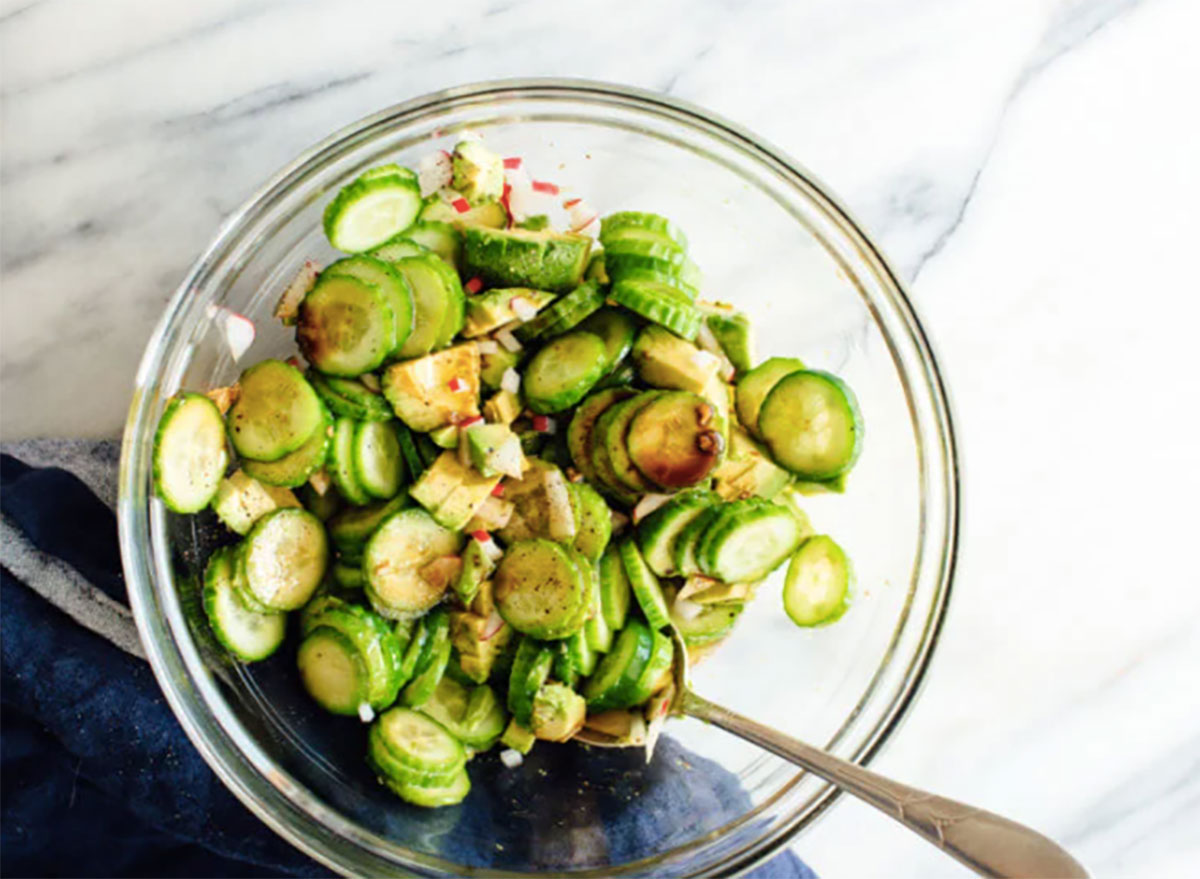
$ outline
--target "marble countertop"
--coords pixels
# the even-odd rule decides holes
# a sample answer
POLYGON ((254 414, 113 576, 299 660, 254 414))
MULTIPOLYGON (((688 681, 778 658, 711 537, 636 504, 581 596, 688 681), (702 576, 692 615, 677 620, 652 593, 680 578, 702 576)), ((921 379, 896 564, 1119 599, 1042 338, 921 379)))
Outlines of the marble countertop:
MULTIPOLYGON (((1192 0, 832 0, 735 4, 713 0, 609 3, 591 15, 554 0, 465 0, 404 15, 394 1, 343 3, 216 0, 189 3, 0 1, 0 297, 0 433, 5 437, 117 434, 145 340, 176 283, 219 224, 265 177, 328 132, 385 105, 452 84, 499 77, 563 75, 628 83, 695 101, 762 134, 813 169, 849 206, 897 265, 934 340, 954 398, 965 472, 963 556, 946 632, 920 702, 875 766, 886 773, 1029 823, 1064 841, 1097 876, 1193 876, 1200 845, 1200 582, 1193 550, 1200 484, 1195 349, 1200 297, 1190 266, 1200 228, 1199 4, 1192 0)), ((798 852, 824 876, 950 876, 966 872, 865 806, 845 801, 799 841, 798 852)))

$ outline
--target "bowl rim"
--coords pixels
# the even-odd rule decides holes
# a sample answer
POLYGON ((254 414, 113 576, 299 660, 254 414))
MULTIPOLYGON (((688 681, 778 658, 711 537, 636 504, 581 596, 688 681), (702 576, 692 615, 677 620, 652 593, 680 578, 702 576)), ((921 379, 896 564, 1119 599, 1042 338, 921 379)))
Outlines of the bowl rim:
MULTIPOLYGON (((141 392, 172 322, 184 307, 188 291, 212 268, 217 256, 236 241, 238 231, 290 188, 293 180, 320 166, 324 159, 381 124, 444 106, 491 97, 497 99, 546 98, 619 102, 715 137, 768 168, 818 201, 878 276, 889 282, 900 320, 918 354, 931 399, 933 423, 945 470, 945 534, 940 547, 942 561, 919 650, 909 663, 906 684, 853 759, 865 767, 895 735, 922 690, 945 622, 957 564, 962 487, 952 403, 927 333, 915 312, 906 286, 852 214, 815 175, 778 148, 743 127, 693 103, 632 86, 580 78, 536 77, 479 81, 430 92, 387 107, 352 122, 314 144, 276 172, 229 215, 173 293, 147 343, 139 368, 122 442, 118 505, 120 547, 133 615, 154 676, 189 739, 222 782, 251 812, 292 845, 339 874, 346 866, 324 852, 254 795, 214 748, 190 716, 177 683, 171 678, 161 646, 152 637, 148 594, 158 583, 135 528, 137 429, 154 400, 141 392)), ((814 799, 812 806, 785 820, 728 859, 721 872, 737 876, 779 852, 801 830, 812 826, 841 797, 841 791, 828 784, 814 799)), ((321 823, 311 809, 302 809, 276 785, 286 805, 309 821, 321 823)), ((515 875, 477 867, 470 875, 515 875)), ((405 863, 405 869, 421 869, 416 863, 405 863)), ((427 865, 441 858, 420 857, 427 865)))

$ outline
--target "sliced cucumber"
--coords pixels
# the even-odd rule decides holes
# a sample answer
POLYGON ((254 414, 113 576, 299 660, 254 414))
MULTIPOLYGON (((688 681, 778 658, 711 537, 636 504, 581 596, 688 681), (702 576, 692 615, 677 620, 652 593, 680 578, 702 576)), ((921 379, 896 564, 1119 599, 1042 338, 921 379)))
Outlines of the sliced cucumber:
POLYGON ((260 483, 241 469, 221 480, 211 505, 218 518, 231 530, 240 535, 246 534, 257 520, 271 511, 285 506, 296 507, 301 505, 291 490, 260 483))
POLYGON ((409 427, 400 421, 396 426, 396 432, 402 455, 409 480, 414 483, 419 480, 422 474, 428 465, 419 450, 412 431, 409 427))
POLYGON ((689 576, 701 573, 695 554, 697 543, 709 524, 724 511, 725 505, 721 504, 706 508, 680 530, 675 540, 673 552, 674 569, 677 576, 689 576))
POLYGON ((605 269, 604 256, 603 252, 597 249, 593 249, 590 256, 585 270, 584 277, 585 281, 594 281, 602 285, 607 286, 610 280, 605 269))
POLYGON ((776 461, 806 480, 815 481, 831 480, 849 471, 861 451, 863 424, 856 398, 848 386, 834 375, 818 371, 800 371, 786 376, 777 383, 764 400, 758 418, 758 428, 776 461))
POLYGON ((601 415, 596 424, 593 457, 597 472, 603 481, 611 472, 618 485, 635 493, 654 492, 655 486, 645 478, 630 457, 627 442, 630 424, 637 414, 661 395, 669 392, 661 391, 650 391, 616 404, 601 415))
POLYGON ((787 507, 755 499, 727 504, 726 514, 713 521, 697 543, 694 553, 700 572, 727 583, 752 582, 763 578, 790 557, 803 539, 801 524, 787 507))
POLYGON ((395 417, 390 407, 382 395, 368 390, 359 380, 328 376, 311 369, 306 373, 306 378, 328 409, 336 416, 348 417, 357 420, 376 420, 385 421, 395 417))
POLYGON ((707 478, 719 462, 724 449, 723 437, 717 427, 713 404, 696 394, 686 391, 669 391, 663 393, 638 410, 629 423, 626 444, 630 460, 641 474, 655 484, 670 491, 695 485, 707 478))
POLYGON ((429 583, 420 574, 421 569, 430 562, 442 556, 456 554, 462 549, 463 535, 439 526, 428 513, 418 508, 408 508, 393 514, 382 523, 367 543, 364 553, 364 568, 368 581, 367 591, 373 605, 383 616, 392 618, 424 612, 439 603, 445 587, 429 583))
POLYGON ((538 338, 549 338, 566 332, 572 329, 598 310, 604 303, 604 294, 595 282, 585 282, 544 309, 531 320, 516 328, 515 335, 526 342, 538 338))
POLYGON ((690 647, 710 644, 726 636, 732 629, 743 609, 741 604, 720 604, 708 606, 697 615, 686 618, 676 613, 672 615, 672 623, 679 632, 685 644, 690 647))
POLYGON ((324 467, 333 441, 332 421, 325 411, 322 421, 307 441, 296 450, 275 461, 265 462, 245 458, 242 462, 243 470, 250 476, 265 484, 278 487, 295 488, 305 484, 312 475, 324 467))
POLYGON ((355 563, 353 564, 340 560, 331 565, 332 576, 337 585, 345 589, 359 589, 365 586, 365 576, 362 571, 361 564, 355 563))
POLYGON ((421 220, 406 231, 406 238, 426 248, 446 265, 457 273, 462 266, 462 234, 455 226, 441 221, 429 221, 421 220))
POLYGON ((601 611, 610 630, 615 633, 621 630, 625 625, 631 601, 631 589, 618 548, 615 544, 610 544, 602 556, 598 567, 600 602, 601 611))
POLYGON ((589 599, 589 583, 569 550, 556 542, 544 539, 518 540, 511 544, 499 563, 494 580, 494 596, 500 616, 519 632, 544 640, 565 638, 580 628, 586 615, 589 599))
POLYGON ((403 690, 401 701, 408 707, 417 708, 423 705, 432 696, 444 674, 450 658, 452 646, 449 639, 447 627, 445 637, 439 640, 433 635, 431 655, 425 668, 417 673, 403 690))
POLYGON ((234 580, 236 553, 227 547, 216 551, 210 559, 205 571, 203 598, 203 604, 213 631, 219 643, 241 661, 250 662, 262 660, 274 653, 282 643, 286 634, 286 615, 281 613, 264 614, 247 609, 235 591, 234 580))
POLYGON ((356 482, 372 497, 386 500, 395 496, 403 485, 404 467, 398 438, 393 423, 373 421, 356 424, 352 455, 356 482))
POLYGON ((607 353, 607 364, 605 372, 609 373, 619 365, 631 351, 637 332, 638 324, 635 318, 626 311, 615 308, 602 308, 591 315, 578 326, 581 331, 593 333, 604 341, 607 353))
POLYGON ((630 619, 617 637, 612 650, 601 658, 595 672, 588 681, 582 693, 588 703, 589 713, 598 713, 606 710, 631 707, 638 693, 638 684, 647 668, 655 643, 654 632, 640 620, 630 619))
POLYGON ((553 339, 537 352, 526 369, 522 387, 528 407, 537 413, 555 413, 571 407, 580 401, 605 372, 608 363, 606 346, 598 336, 584 332, 572 332, 553 339))
POLYGON ((672 290, 684 301, 691 303, 696 299, 701 282, 701 274, 695 263, 688 258, 681 263, 650 253, 645 253, 623 248, 619 251, 605 250, 605 269, 613 284, 624 281, 648 282, 662 285, 672 290))
POLYGON ((783 587, 783 600, 785 611, 796 625, 806 627, 827 625, 839 619, 849 607, 851 586, 853 578, 851 565, 842 548, 829 536, 819 535, 807 539, 793 555, 789 564, 783 587))
POLYGON ((315 632, 325 628, 336 630, 352 644, 361 658, 366 674, 366 690, 363 700, 376 710, 388 707, 394 702, 402 682, 400 676, 402 656, 398 641, 391 627, 377 615, 363 608, 343 603, 309 614, 307 624, 315 632))
POLYGON ((404 767, 406 772, 414 772, 425 778, 452 777, 465 766, 466 756, 461 743, 440 724, 425 714, 403 707, 395 707, 380 715, 375 726, 389 768, 396 765, 404 767))
MULTIPOLYGON (((604 653, 611 649, 614 636, 614 631, 608 624, 603 611, 603 598, 599 571, 594 568, 591 572, 594 585, 590 615, 586 622, 582 633, 577 633, 577 638, 581 635, 585 638, 588 647, 592 653, 604 653)), ((584 674, 591 674, 594 668, 588 668, 584 674)))
POLYGON ((580 678, 585 678, 593 673, 600 657, 588 642, 585 632, 580 631, 559 643, 559 653, 555 661, 554 675, 570 687, 576 687, 580 678))
POLYGON ((395 270, 389 263, 379 258, 365 254, 340 260, 332 264, 322 272, 322 276, 332 277, 339 275, 356 278, 377 288, 386 298, 393 317, 394 327, 394 344, 388 356, 398 357, 402 346, 412 331, 414 322, 414 311, 412 290, 406 278, 395 270))
POLYGON ((425 808, 438 808, 461 803, 469 793, 471 788, 469 776, 464 769, 457 772, 449 781, 435 786, 431 785, 404 783, 388 783, 388 787, 400 797, 413 805, 425 808))
POLYGON ((670 267, 670 272, 682 277, 686 274, 690 280, 692 276, 698 276, 698 270, 690 267, 691 262, 685 249, 664 236, 641 234, 635 234, 634 230, 628 229, 612 233, 602 241, 605 253, 611 256, 622 255, 635 255, 648 259, 656 260, 670 267))
POLYGON ((719 502, 717 495, 708 491, 698 490, 680 494, 643 519, 637 526, 638 543, 646 563, 654 573, 661 577, 669 577, 678 575, 674 554, 677 539, 685 527, 706 510, 719 502))
POLYGON ((360 707, 368 702, 368 675, 365 661, 351 640, 340 631, 330 628, 318 627, 308 633, 299 646, 297 660, 302 685, 317 704, 331 713, 342 715, 356 715, 360 707))
POLYGON ((368 171, 342 189, 325 210, 323 220, 325 234, 334 248, 349 253, 359 253, 376 247, 405 230, 415 221, 423 206, 418 183, 414 177, 391 165, 386 172, 373 174, 368 171))
POLYGON ((584 236, 541 231, 487 229, 479 227, 466 227, 463 232, 463 250, 464 276, 477 276, 490 286, 521 286, 554 291, 565 291, 580 284, 592 241, 584 236))
POLYGON ((323 578, 329 561, 328 543, 323 523, 305 509, 284 508, 269 514, 258 521, 246 537, 242 553, 242 565, 248 593, 264 606, 276 610, 293 610, 302 607, 312 595, 323 578))
POLYGON ((688 244, 687 237, 681 229, 664 217, 655 214, 630 211, 622 211, 604 217, 601 221, 600 241, 607 247, 607 240, 615 238, 639 238, 652 241, 665 241, 686 251, 688 244))
POLYGON ((487 750, 502 735, 508 718, 504 707, 490 686, 458 683, 446 675, 439 683, 432 696, 422 705, 420 710, 441 724, 465 745, 477 751, 487 750))
POLYGON ((581 403, 577 409, 568 427, 566 435, 568 449, 575 466, 590 483, 598 481, 592 458, 592 453, 595 423, 602 413, 617 402, 634 396, 636 392, 627 388, 611 388, 594 393, 581 403))
POLYGON ((446 344, 461 327, 465 311, 465 298, 458 277, 440 260, 431 254, 404 258, 395 263, 396 270, 406 278, 412 290, 415 314, 414 329, 400 349, 400 357, 408 359, 422 356, 446 344))
POLYGON ((355 437, 357 432, 357 423, 347 418, 338 418, 334 426, 334 433, 329 460, 329 471, 341 495, 350 503, 361 506, 370 502, 371 497, 358 481, 354 460, 355 437))
POLYGON ((276 461, 308 442, 327 415, 316 393, 297 369, 279 360, 265 360, 244 371, 239 379, 240 396, 227 413, 226 420, 234 448, 240 456, 260 461, 276 461))
POLYGON ((337 274, 329 275, 323 274, 301 303, 296 330, 297 343, 305 357, 317 371, 337 376, 354 377, 378 368, 396 349, 396 320, 389 295, 379 287, 354 276, 337 274))
POLYGON ((200 511, 213 501, 229 463, 224 422, 220 411, 213 402, 203 395, 185 392, 174 398, 166 407, 155 434, 153 454, 153 479, 156 492, 168 508, 177 513, 192 513, 200 511))
MULTIPOLYGON (((375 723, 367 733, 367 763, 377 774, 380 780, 395 791, 402 785, 410 785, 420 789, 438 789, 453 782, 459 775, 464 774, 465 766, 454 763, 429 769, 417 768, 398 759, 388 745, 379 725, 375 723)), ((441 725, 432 715, 422 712, 424 716, 441 725)))
POLYGON ((739 421, 743 427, 755 437, 761 438, 758 429, 759 410, 767 396, 776 384, 786 375, 805 369, 803 362, 796 358, 772 357, 745 373, 737 380, 735 406, 739 421))
POLYGON ((576 495, 578 518, 576 522, 576 534, 573 546, 592 563, 597 563, 611 539, 612 527, 612 515, 606 503, 596 490, 586 483, 568 483, 568 488, 576 495))
POLYGON ((649 660, 637 681, 629 697, 632 705, 639 705, 645 702, 655 693, 663 689, 672 681, 672 665, 674 658, 674 644, 670 636, 660 631, 654 631, 653 636, 653 643, 649 660))
POLYGON ((518 723, 526 727, 530 726, 533 704, 537 692, 549 677, 554 661, 555 654, 554 650, 532 638, 527 637, 522 639, 517 648, 510 673, 507 704, 508 709, 518 723))
POLYGON ((344 509, 330 518, 327 523, 327 528, 330 539, 336 549, 341 553, 356 553, 361 554, 368 540, 383 521, 391 514, 405 507, 408 502, 407 496, 402 495, 385 502, 379 502, 365 506, 344 509))
POLYGON ((689 341, 694 340, 699 330, 702 317, 698 309, 676 289, 661 282, 623 278, 614 282, 610 294, 613 300, 645 318, 661 325, 689 341))
POLYGON ((406 237, 402 236, 393 239, 370 251, 370 255, 378 259, 388 262, 395 262, 407 257, 433 253, 429 248, 406 237))
POLYGON ((656 630, 665 627, 669 621, 669 610, 658 579, 645 562, 635 540, 627 537, 619 546, 619 551, 625 572, 637 602, 651 627, 656 630))

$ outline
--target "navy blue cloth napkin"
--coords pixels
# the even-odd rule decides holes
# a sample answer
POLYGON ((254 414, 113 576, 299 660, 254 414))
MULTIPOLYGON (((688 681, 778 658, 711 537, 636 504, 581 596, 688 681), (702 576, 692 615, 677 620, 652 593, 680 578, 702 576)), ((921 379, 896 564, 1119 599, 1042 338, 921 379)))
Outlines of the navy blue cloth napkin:
MULTIPOLYGON (((0 873, 6 876, 328 876, 329 871, 294 849, 262 824, 225 789, 188 741, 163 698, 147 664, 97 631, 62 610, 45 584, 31 582, 36 565, 17 564, 22 552, 59 560, 106 597, 120 614, 126 601, 114 514, 81 480, 63 469, 31 467, 8 454, 0 457, 0 505, 6 530, 5 563, 0 570, 0 667, 2 674, 0 845, 0 873)), ((815 875, 789 851, 748 874, 759 879, 808 879, 815 875)))

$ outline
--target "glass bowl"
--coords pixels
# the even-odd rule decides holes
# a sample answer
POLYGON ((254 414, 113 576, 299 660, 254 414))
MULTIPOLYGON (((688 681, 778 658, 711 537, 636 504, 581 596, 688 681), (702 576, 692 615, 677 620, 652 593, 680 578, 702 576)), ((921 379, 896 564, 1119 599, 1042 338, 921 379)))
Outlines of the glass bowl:
POLYGON ((586 875, 736 874, 775 853, 833 802, 836 793, 822 781, 719 730, 688 720, 671 720, 649 766, 641 751, 540 743, 521 767, 506 770, 493 752, 472 761, 472 792, 462 806, 430 811, 411 808, 379 787, 364 763, 365 727, 321 713, 301 692, 294 671, 294 643, 258 666, 231 665, 213 650, 191 600, 193 580, 220 531, 209 519, 170 517, 152 495, 149 464, 154 430, 165 401, 180 388, 204 389, 230 383, 251 361, 294 352, 292 334, 270 317, 276 297, 304 259, 332 260, 320 216, 331 194, 367 167, 389 160, 411 165, 432 149, 450 147, 463 128, 475 129, 498 153, 523 157, 531 173, 591 202, 601 213, 636 208, 663 213, 683 225, 705 276, 704 296, 733 302, 750 313, 758 332, 758 356, 791 355, 844 376, 859 396, 867 427, 865 447, 844 495, 814 496, 806 506, 818 530, 835 535, 855 562, 858 586, 854 606, 836 626, 798 630, 782 612, 778 578, 762 588, 721 651, 695 670, 698 692, 851 760, 868 761, 894 730, 916 694, 943 621, 955 558, 958 477, 947 398, 929 345, 899 281, 867 237, 806 170, 747 132, 691 105, 633 89, 581 81, 533 80, 488 83, 451 89, 390 108, 338 132, 282 170, 229 219, 174 294, 147 348, 139 370, 124 438, 119 507, 121 546, 134 615, 156 676, 186 732, 224 783, 271 827, 319 861, 345 874, 481 875, 545 872, 586 875), (223 306, 244 314, 258 325, 257 339, 239 362, 233 361, 218 322, 223 306))

